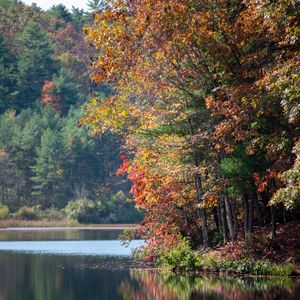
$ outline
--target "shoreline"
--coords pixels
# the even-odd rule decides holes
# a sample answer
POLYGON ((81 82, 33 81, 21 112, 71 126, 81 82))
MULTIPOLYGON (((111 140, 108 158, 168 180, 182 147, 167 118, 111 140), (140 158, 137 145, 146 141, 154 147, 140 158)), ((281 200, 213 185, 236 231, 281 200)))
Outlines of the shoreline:
POLYGON ((138 224, 79 224, 75 222, 70 221, 58 220, 31 220, 33 221, 25 220, 17 220, 10 219, 6 220, 0 220, 0 231, 17 231, 40 230, 76 230, 74 229, 81 230, 122 230, 135 229, 138 224))
POLYGON ((37 230, 42 231, 46 231, 73 230, 122 230, 133 229, 136 227, 134 226, 89 226, 91 227, 83 226, 62 226, 52 227, 32 226, 30 227, 10 227, 0 228, 0 231, 32 231, 37 230))

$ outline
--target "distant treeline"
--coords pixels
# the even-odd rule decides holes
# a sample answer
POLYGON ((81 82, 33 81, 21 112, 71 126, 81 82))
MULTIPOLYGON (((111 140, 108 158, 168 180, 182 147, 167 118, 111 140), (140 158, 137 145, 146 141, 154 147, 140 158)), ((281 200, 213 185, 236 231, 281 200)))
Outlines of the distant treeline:
POLYGON ((133 222, 140 218, 132 204, 127 203, 129 185, 127 181, 116 176, 116 170, 119 165, 120 139, 117 135, 107 134, 100 139, 89 135, 87 128, 78 125, 82 114, 84 104, 92 93, 100 97, 107 96, 111 92, 109 86, 104 85, 96 87, 89 80, 89 64, 94 51, 84 40, 83 24, 92 21, 92 13, 73 8, 71 12, 62 5, 53 6, 49 11, 43 11, 35 5, 27 6, 20 1, 0 0, 0 202, 9 208, 11 214, 19 211, 19 215, 51 208, 61 209, 70 204, 66 210, 68 216, 83 222, 133 222))

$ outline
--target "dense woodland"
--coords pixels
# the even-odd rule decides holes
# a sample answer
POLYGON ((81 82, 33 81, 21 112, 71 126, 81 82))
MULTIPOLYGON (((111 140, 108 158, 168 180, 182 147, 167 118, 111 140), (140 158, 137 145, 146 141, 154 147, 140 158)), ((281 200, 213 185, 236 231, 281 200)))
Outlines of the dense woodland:
POLYGON ((197 249, 250 239, 259 231, 271 234, 265 237, 275 248, 278 225, 282 239, 282 223, 299 224, 300 182, 300 92, 299 1, 279 0, 233 0, 165 0, 131 0, 89 1, 90 12, 74 9, 70 12, 62 5, 53 6, 49 11, 43 11, 34 5, 27 6, 16 0, 0 0, 0 156, 1 216, 34 218, 38 216, 63 215, 81 222, 135 222, 141 217, 134 207, 145 214, 137 232, 147 240, 143 258, 154 259, 161 250, 180 244, 197 249), (132 203, 128 203, 130 185, 126 177, 131 183, 132 203))
POLYGON ((299 1, 285 0, 233 0, 169 0, 163 1, 143 0, 111 1, 94 14, 94 23, 85 27, 89 42, 96 50, 92 65, 93 69, 92 80, 99 84, 110 84, 114 89, 107 98, 94 97, 86 109, 86 115, 82 122, 92 127, 95 134, 111 132, 123 135, 122 162, 119 174, 127 174, 133 185, 131 190, 136 206, 145 211, 145 217, 138 232, 147 237, 148 243, 144 253, 151 259, 160 251, 178 243, 182 237, 189 240, 193 248, 206 247, 231 241, 235 243, 239 237, 249 237, 260 228, 269 228, 271 242, 276 242, 276 226, 285 222, 299 220, 300 186, 300 142, 299 138, 300 112, 300 77, 299 28, 300 12, 299 1))
MULTIPOLYGON (((92 94, 100 98, 108 96, 111 92, 111 88, 104 84, 96 87, 89 79, 89 63, 94 50, 84 39, 85 34, 82 27, 92 21, 92 13, 76 9, 69 11, 62 5, 53 6, 49 11, 43 11, 35 5, 28 6, 17 0, 0 0, 0 203, 0 218, 8 217, 35 219, 40 217, 53 218, 68 218, 87 223, 124 222, 135 222, 140 219, 140 214, 134 209, 134 205, 127 202, 130 185, 125 178, 117 177, 116 171, 120 163, 120 137, 113 133, 107 133, 100 137, 91 136, 86 126, 79 126, 79 121, 82 115, 84 105, 92 94)), ((94 3, 90 1, 91 11, 95 9, 94 3)))

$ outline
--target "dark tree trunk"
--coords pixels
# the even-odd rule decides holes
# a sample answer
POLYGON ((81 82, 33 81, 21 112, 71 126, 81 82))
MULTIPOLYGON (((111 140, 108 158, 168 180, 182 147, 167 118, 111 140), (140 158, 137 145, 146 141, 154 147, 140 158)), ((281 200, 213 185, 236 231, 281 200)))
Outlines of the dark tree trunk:
POLYGON ((233 219, 234 225, 234 229, 235 237, 236 237, 239 227, 237 216, 237 212, 236 203, 234 199, 230 199, 229 197, 230 203, 233 219))
POLYGON ((250 199, 249 212, 249 232, 252 233, 253 233, 253 228, 254 212, 254 195, 253 192, 250 199))
POLYGON ((217 231, 220 232, 220 217, 219 219, 220 215, 219 217, 218 207, 214 207, 213 210, 213 214, 216 227, 217 231))
POLYGON ((226 223, 226 213, 225 206, 224 202, 222 202, 221 207, 221 220, 223 235, 223 239, 225 245, 228 241, 228 233, 226 223))
POLYGON ((235 230, 233 220, 233 216, 232 214, 230 201, 228 195, 225 195, 224 199, 225 201, 225 206, 227 221, 228 227, 232 242, 235 243, 236 239, 235 230))
POLYGON ((244 233, 245 239, 246 239, 249 232, 249 209, 248 196, 245 192, 243 196, 244 204, 244 215, 245 213, 244 220, 244 233))
POLYGON ((276 208, 273 206, 271 206, 271 218, 272 230, 272 234, 271 238, 274 243, 276 239, 276 208))
MULTIPOLYGON (((206 248, 208 247, 208 229, 205 210, 204 208, 199 207, 199 212, 198 210, 200 220, 202 233, 203 243, 203 247, 206 248)), ((203 190, 202 185, 202 181, 200 175, 196 172, 195 177, 196 196, 197 204, 200 206, 202 202, 203 190)), ((200 166, 200 160, 201 156, 199 152, 199 150, 193 139, 192 139, 191 143, 192 143, 193 156, 194 164, 195 168, 200 166)), ((189 125, 189 130, 192 138, 194 135, 194 127, 191 118, 187 118, 189 125)))
MULTIPOLYGON (((199 211, 199 215, 202 233, 203 245, 204 249, 208 247, 208 232, 206 216, 205 209, 200 207, 198 213, 199 211)), ((202 201, 202 195, 203 195, 201 179, 199 175, 197 173, 195 176, 196 187, 197 197, 197 203, 200 205, 202 201)))
POLYGON ((263 226, 263 222, 261 209, 259 203, 256 192, 255 193, 254 195, 255 199, 255 203, 254 201, 256 213, 257 216, 259 229, 260 228, 263 226))

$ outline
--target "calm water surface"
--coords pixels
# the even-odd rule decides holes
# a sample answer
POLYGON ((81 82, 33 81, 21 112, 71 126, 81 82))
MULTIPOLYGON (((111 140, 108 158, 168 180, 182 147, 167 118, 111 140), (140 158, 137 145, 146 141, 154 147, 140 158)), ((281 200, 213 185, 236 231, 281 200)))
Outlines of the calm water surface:
POLYGON ((160 273, 150 269, 144 269, 134 265, 129 256, 131 249, 141 245, 142 241, 134 241, 129 248, 123 247, 117 239, 120 230, 83 230, 69 229, 67 230, 44 230, 0 231, 0 300, 104 300, 108 299, 113 300, 119 299, 130 300, 155 300, 236 299, 300 299, 300 282, 294 279, 274 278, 270 279, 262 278, 221 277, 211 276, 178 276, 170 274, 160 273))

